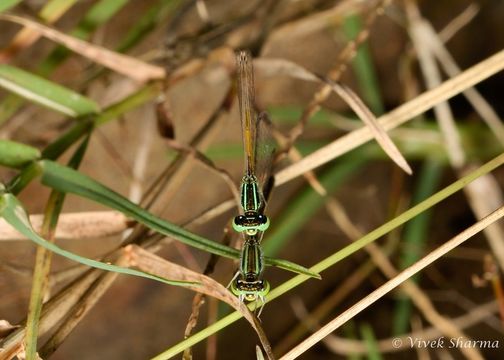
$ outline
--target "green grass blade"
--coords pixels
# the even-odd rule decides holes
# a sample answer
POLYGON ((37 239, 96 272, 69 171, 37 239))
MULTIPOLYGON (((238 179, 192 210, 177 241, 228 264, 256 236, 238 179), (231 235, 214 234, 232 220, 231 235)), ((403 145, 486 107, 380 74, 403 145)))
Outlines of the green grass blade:
POLYGON ((33 162, 28 165, 24 167, 22 171, 8 183, 7 187, 9 191, 14 194, 18 194, 20 192, 34 179, 41 175, 42 169, 38 166, 37 162, 33 162))
POLYGON ((110 189, 97 182, 89 177, 69 168, 48 160, 41 160, 38 165, 42 168, 42 183, 52 188, 62 192, 76 194, 117 210, 154 230, 178 240, 196 248, 222 256, 234 259, 239 258, 239 251, 199 236, 157 217, 110 189))
MULTIPOLYGON (((308 187, 288 205, 288 209, 275 222, 279 225, 273 225, 266 237, 263 247, 265 254, 272 255, 277 254, 279 250, 283 248, 288 241, 295 234, 311 219, 316 212, 324 203, 324 197, 320 196, 313 188, 308 187)), ((337 166, 335 166, 322 175, 319 179, 324 187, 330 192, 333 191, 368 160, 365 156, 360 156, 360 151, 355 153, 341 158, 337 166)))
MULTIPOLYGON (((42 160, 37 164, 42 170, 42 183, 56 190, 67 193, 72 193, 89 199, 119 211, 143 224, 151 229, 189 245, 198 249, 229 258, 238 259, 240 254, 238 250, 232 248, 207 239, 157 217, 135 204, 131 202, 119 194, 88 177, 72 169, 48 160, 42 160)), ((287 270, 313 277, 318 277, 318 275, 312 271, 301 266, 285 260, 265 258, 265 264, 275 266, 287 270)))
MULTIPOLYGON (((414 264, 417 260, 421 258, 428 236, 429 225, 432 211, 427 210, 413 219, 405 226, 404 232, 400 266, 398 267, 402 270, 414 264)), ((441 179, 443 168, 442 164, 436 160, 427 159, 424 163, 419 175, 419 183, 413 196, 412 203, 417 204, 432 195, 437 188, 441 179)), ((394 337, 405 333, 410 326, 412 305, 409 298, 404 296, 400 296, 397 302, 392 323, 394 337)), ((418 274, 410 280, 418 282, 418 274)))
MULTIPOLYGON (((357 340, 357 338, 355 326, 355 322, 352 320, 350 320, 342 326, 342 331, 345 338, 348 339, 357 340)), ((362 357, 357 353, 356 353, 351 352, 347 354, 347 359, 350 360, 361 360, 362 357)))
POLYGON ((366 323, 360 326, 360 331, 367 348, 368 354, 367 358, 370 360, 381 360, 383 359, 379 350, 378 344, 372 328, 368 323, 366 323))
POLYGON ((0 105, 0 125, 2 124, 17 112, 23 102, 22 98, 10 92, 3 100, 3 101, 0 105))
POLYGON ((117 118, 122 114, 155 98, 159 93, 160 89, 159 84, 155 83, 145 86, 118 102, 110 106, 97 116, 86 118, 76 124, 67 132, 46 147, 42 152, 43 158, 55 160, 85 134, 93 129, 94 126, 98 126, 117 118))
POLYGON ((52 0, 47 2, 45 6, 41 9, 39 13, 39 17, 45 21, 51 23, 58 19, 72 7, 78 0, 52 0))
POLYGON ((7 140, 0 140, 0 165, 6 166, 12 168, 21 168, 26 165, 30 162, 40 159, 41 153, 38 149, 24 144, 7 140))
MULTIPOLYGON (((126 4, 127 0, 102 0, 93 5, 74 30, 70 32, 70 35, 83 39, 87 39, 99 26, 105 23, 126 4)), ((49 54, 49 55, 38 67, 37 73, 43 77, 47 77, 72 53, 64 47, 58 47, 49 54)), ((16 95, 10 93, 0 105, 0 125, 14 114, 23 104, 23 99, 16 95)))
POLYGON ((182 0, 159 0, 156 4, 151 7, 147 11, 129 30, 119 44, 116 49, 119 52, 126 52, 140 41, 162 21, 163 21, 166 17, 182 0))
MULTIPOLYGON (((45 148, 42 152, 42 158, 49 159, 56 159, 83 136, 91 131, 96 124, 101 125, 138 106, 156 97, 159 92, 159 86, 156 84, 149 84, 139 90, 135 93, 116 103, 106 109, 98 115, 94 115, 86 116, 74 125, 71 129, 45 148)), ((8 185, 16 195, 20 191, 38 174, 38 166, 31 166, 31 169, 24 171, 20 174, 21 182, 18 177, 8 185)))
POLYGON ((90 9, 84 17, 79 23, 76 29, 71 32, 71 35, 82 39, 89 36, 100 26, 106 23, 126 5, 129 0, 101 0, 91 7, 90 9))
MULTIPOLYGON (((38 17, 46 23, 51 24, 61 17, 69 8, 75 4, 76 0, 50 0, 44 5, 38 14, 38 17)), ((12 116, 19 108, 23 103, 23 99, 18 96, 14 94, 9 94, 3 101, 0 106, 0 124, 2 123, 12 116)))
MULTIPOLYGON (((463 188, 468 184, 478 178, 492 171, 504 163, 504 154, 501 154, 472 172, 448 186, 412 208, 374 230, 350 245, 326 258, 311 268, 312 271, 319 273, 327 269, 343 259, 384 235, 400 226, 463 188)), ((172 357, 221 330, 241 318, 241 314, 235 311, 204 329, 177 344, 151 359, 152 360, 164 360, 172 357)), ((269 294, 267 299, 268 303, 309 279, 303 275, 297 275, 274 289, 269 294)))
POLYGON ((20 3, 23 0, 2 0, 0 3, 0 12, 6 11, 20 3))
POLYGON ((109 271, 136 276, 158 281, 166 284, 178 286, 192 286, 197 285, 193 282, 173 281, 156 276, 140 271, 110 264, 83 257, 63 249, 47 241, 41 237, 33 230, 28 217, 24 209, 15 196, 9 193, 4 193, 0 198, 0 214, 5 220, 19 232, 37 244, 57 254, 87 266, 109 271))
MULTIPOLYGON (((37 248, 35 265, 33 275, 28 315, 26 323, 25 351, 27 360, 36 359, 40 315, 42 310, 43 299, 47 290, 48 283, 52 259, 52 252, 43 247, 39 246, 37 248)), ((44 217, 42 226, 40 236, 49 242, 54 243, 54 236, 59 217, 64 203, 65 194, 53 190, 50 195, 44 211, 44 217)), ((76 150, 69 162, 70 167, 77 169, 82 161, 84 154, 89 142, 89 135, 76 150)))
POLYGON ((301 274, 317 279, 321 279, 321 275, 305 267, 289 261, 265 256, 264 261, 266 265, 271 266, 277 267, 281 269, 289 271, 294 273, 301 274))
MULTIPOLYGON (((128 0, 102 0, 93 5, 79 23, 75 29, 70 32, 70 35, 84 40, 89 38, 94 31, 100 26, 104 24, 113 16, 127 4, 128 0)), ((53 50, 45 60, 39 65, 37 72, 41 75, 47 77, 65 60, 70 56, 71 52, 63 47, 59 46, 54 50, 53 50)))
POLYGON ((158 82, 154 82, 142 87, 132 94, 118 102, 113 104, 105 109, 102 113, 97 116, 95 120, 95 125, 102 125, 112 120, 117 118, 124 113, 156 98, 162 91, 161 84, 158 82))
POLYGON ((94 124, 92 118, 88 117, 89 118, 83 119, 73 126, 72 128, 46 147, 42 152, 42 158, 53 160, 57 159, 61 155, 69 148, 75 143, 83 136, 88 133, 93 129, 94 124))
POLYGON ((98 112, 99 108, 97 104, 91 100, 73 91, 38 76, 9 65, 2 64, 0 67, 0 86, 28 100, 36 103, 69 116, 76 117, 98 112))

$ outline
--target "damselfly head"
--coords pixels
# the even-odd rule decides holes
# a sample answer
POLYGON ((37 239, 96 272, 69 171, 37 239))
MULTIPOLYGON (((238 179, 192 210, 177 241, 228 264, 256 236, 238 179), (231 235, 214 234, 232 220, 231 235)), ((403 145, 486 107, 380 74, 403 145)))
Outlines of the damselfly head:
POLYGON ((245 232, 249 235, 255 235, 259 231, 263 232, 267 230, 270 223, 269 218, 265 215, 254 212, 248 212, 243 215, 236 216, 233 221, 233 226, 234 230, 241 233, 245 232))
POLYGON ((231 285, 231 291, 237 296, 245 301, 249 302, 253 302, 259 299, 263 299, 269 293, 270 289, 270 284, 266 280, 254 278, 253 280, 237 278, 231 285))

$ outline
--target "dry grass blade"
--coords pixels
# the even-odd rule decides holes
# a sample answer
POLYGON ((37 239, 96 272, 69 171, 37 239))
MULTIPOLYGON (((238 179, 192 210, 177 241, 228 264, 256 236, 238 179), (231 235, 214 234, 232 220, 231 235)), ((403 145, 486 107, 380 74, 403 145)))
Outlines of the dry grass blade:
POLYGON ((199 293, 207 295, 218 299, 228 304, 241 313, 249 322, 255 330, 269 358, 273 358, 271 347, 258 320, 249 310, 246 306, 242 303, 225 287, 208 276, 195 272, 176 264, 168 261, 154 254, 135 245, 129 245, 125 247, 124 252, 127 256, 129 265, 140 269, 151 274, 163 277, 171 277, 174 279, 183 279, 200 283, 202 285, 188 288, 199 293))
MULTIPOLYGON (((437 39, 435 33, 423 19, 416 5, 412 2, 407 2, 407 12, 411 22, 411 35, 418 54, 421 67, 428 86, 432 88, 441 82, 440 76, 430 44, 437 43, 438 47, 443 47, 437 39)), ((497 182, 492 175, 486 175, 464 189, 469 199, 470 205, 477 217, 481 217, 485 214, 495 209, 503 204, 502 194, 497 182), (482 192, 487 196, 481 196, 482 192)), ((434 110, 446 143, 446 147, 451 165, 456 169, 460 169, 465 163, 465 153, 449 106, 446 101, 436 106, 434 110)), ((484 230, 492 249, 502 269, 504 269, 504 246, 501 240, 504 234, 500 226, 496 224, 484 230)), ((499 123, 496 135, 499 134, 498 129, 503 129, 498 118, 493 120, 499 123)))
POLYGON ((9 321, 4 320, 0 320, 0 339, 4 338, 6 336, 12 332, 15 329, 21 327, 18 325, 13 325, 8 322, 9 321))
MULTIPOLYGON (((442 333, 447 338, 457 338, 470 340, 470 338, 453 323, 450 318, 444 316, 437 310, 429 296, 413 281, 407 280, 401 285, 402 289, 409 297, 413 303, 420 311, 424 317, 442 333)), ((372 243, 366 246, 365 249, 371 256, 373 260, 384 274, 389 278, 397 276, 398 272, 389 259, 376 244, 372 243)), ((483 358, 478 348, 465 348, 460 350, 467 358, 476 359, 483 358)))
POLYGON ((449 40, 464 27, 473 20, 473 19, 478 13, 480 9, 478 4, 472 2, 466 9, 452 20, 439 34, 439 35, 443 42, 447 42, 449 40))
MULTIPOLYGON (((411 298, 413 303, 430 323, 435 326, 448 338, 463 338, 468 339, 468 336, 461 331, 450 319, 440 314, 431 300, 416 283, 408 280, 402 286, 402 290, 411 298)), ((364 236, 350 221, 343 208, 334 199, 329 199, 326 203, 326 207, 333 220, 346 234, 351 239, 356 240, 364 236)), ((370 243, 364 248, 377 266, 389 279, 397 276, 398 272, 383 250, 376 243, 370 243)), ((480 358, 481 356, 478 349, 468 349, 463 351, 468 357, 475 358, 480 358)))
MULTIPOLYGON (((104 273, 93 269, 92 272, 99 275, 95 281, 91 284, 89 286, 87 290, 78 300, 75 304, 68 312, 65 319, 59 324, 57 329, 40 349, 39 352, 43 358, 49 358, 60 346, 71 332, 77 325, 97 303, 104 293, 117 277, 118 273, 108 272, 104 273)), ((118 262, 125 266, 126 264, 124 257, 120 257, 118 262)))
MULTIPOLYGON (((191 314, 190 314, 184 333, 184 338, 188 338, 197 324, 201 307, 205 302, 205 295, 197 292, 193 298, 191 314)), ((209 275, 213 273, 219 260, 219 256, 211 255, 202 274, 209 275)), ((217 303, 216 299, 210 298, 209 317, 216 321, 217 313, 217 303)), ((231 241, 230 229, 225 227, 223 240, 221 242, 222 244, 229 245, 231 241)), ((208 352, 213 353, 215 349, 212 350, 213 347, 209 342, 207 346, 207 358, 212 359, 216 356, 211 356, 208 352)), ((192 358, 192 348, 189 348, 184 351, 183 357, 188 359, 192 358)))
MULTIPOLYGON (((419 60, 420 67, 428 89, 432 89, 441 84, 441 76, 433 55, 428 45, 432 40, 418 10, 413 1, 405 1, 407 15, 410 22, 409 32, 419 60)), ((443 136, 448 156, 452 165, 456 168, 460 168, 465 162, 465 154, 462 147, 460 136, 457 130, 452 111, 447 101, 441 101, 434 108, 435 115, 443 136)))
MULTIPOLYGON (((95 238, 116 235, 133 225, 133 222, 121 213, 117 211, 94 211, 90 212, 62 213, 59 219, 55 237, 59 239, 78 239, 95 238)), ((0 221, 0 241, 7 240, 27 240, 24 236, 19 233, 2 218, 0 221)), ((35 215, 30 215, 30 221, 35 231, 40 232, 43 219, 43 214, 37 214, 35 215)))
POLYGON ((31 20, 12 15, 0 14, 0 19, 17 23, 38 32, 43 36, 70 49, 75 52, 87 58, 112 70, 136 80, 141 83, 156 79, 163 79, 166 75, 165 70, 161 67, 151 65, 131 57, 121 54, 112 51, 65 34, 61 32, 31 20))
MULTIPOLYGON (((369 37, 371 26, 379 15, 383 14, 386 7, 390 2, 390 0, 382 0, 366 4, 374 8, 367 14, 364 25, 356 36, 354 40, 349 41, 339 54, 336 63, 328 74, 328 78, 334 81, 338 81, 346 70, 349 62, 357 54, 357 50, 369 37)), ((314 94, 309 104, 304 110, 297 125, 290 131, 289 138, 292 145, 303 132, 306 125, 311 117, 315 115, 320 109, 322 104, 329 96, 332 90, 330 84, 323 84, 314 94)), ((356 2, 352 2, 352 6, 356 6, 356 2)), ((342 2, 344 4, 351 2, 342 2)), ((354 12, 359 12, 354 9, 354 12)), ((345 19, 339 19, 342 21, 345 19)))
MULTIPOLYGON (((464 190, 470 206, 474 214, 479 217, 501 206, 504 202, 501 188, 496 178, 492 174, 488 174, 481 177, 467 186, 464 190)), ((501 225, 497 223, 485 229, 484 231, 493 254, 500 266, 501 270, 504 270, 504 245, 502 241, 504 237, 504 232, 501 225)), ((465 171, 469 171, 472 167, 470 167, 465 171)))
MULTIPOLYGON (((380 125, 387 131, 400 125, 430 109, 435 105, 450 98, 475 85, 489 77, 504 69, 504 50, 503 50, 477 64, 455 77, 444 82, 439 86, 423 93, 414 99, 400 106, 394 110, 378 118, 380 125)), ((305 157, 300 161, 278 172, 275 176, 276 184, 279 185, 289 181, 306 172, 324 164, 341 155, 363 144, 372 139, 372 134, 368 126, 354 131, 338 139, 305 157)))
MULTIPOLYGON (((184 332, 184 338, 191 336, 192 330, 196 327, 198 320, 199 316, 201 307, 205 302, 205 298, 203 294, 196 294, 193 298, 191 312, 187 323, 184 332)), ((183 359, 192 359, 192 348, 189 348, 184 351, 183 359)))
POLYGON ((143 192, 143 185, 146 175, 146 170, 149 159, 149 155, 155 134, 153 121, 145 121, 145 125, 142 127, 140 137, 140 142, 137 148, 132 167, 132 177, 129 189, 129 193, 128 196, 129 200, 135 203, 139 203, 141 200, 143 192))
POLYGON ((406 269, 371 293, 324 326, 317 332, 312 335, 290 351, 280 359, 285 360, 295 359, 332 332, 398 286, 405 281, 423 269, 479 232, 504 216, 504 206, 497 210, 442 245, 411 266, 406 269))
MULTIPOLYGON (((24 28, 16 34, 10 44, 0 51, 0 63, 7 62, 15 56, 21 50, 29 47, 41 37, 39 32, 29 28, 24 28)), ((50 24, 55 22, 71 7, 72 7, 77 0, 70 0, 72 1, 60 2, 57 11, 53 7, 50 13, 46 9, 51 6, 51 1, 48 1, 45 7, 40 11, 38 15, 45 23, 50 24)), ((54 1, 52 1, 53 5, 54 1)))
MULTIPOLYGON (((322 185, 318 180, 315 175, 315 173, 310 171, 304 174, 305 178, 310 185, 316 192, 322 196, 327 195, 326 191, 322 185)), ((280 131, 273 127, 272 128, 272 133, 275 139, 281 148, 287 148, 289 145, 287 137, 283 135, 280 131)), ((302 155, 299 151, 295 146, 291 146, 287 154, 287 155, 291 162, 295 162, 302 159, 302 155)))
MULTIPOLYGON (((367 279, 375 268, 374 263, 369 260, 360 266, 351 274, 329 295, 321 302, 311 314, 309 321, 313 322, 317 322, 325 316, 348 296, 353 292, 357 290, 362 283, 367 279)), ((276 353, 286 353, 302 336, 306 332, 307 324, 297 324, 286 336, 282 341, 278 343, 274 349, 276 353)))
MULTIPOLYGON (((378 339, 378 347, 381 353, 387 353, 411 350, 411 339, 435 340, 444 335, 434 326, 418 331, 414 331, 410 333, 402 335, 399 339, 401 339, 403 346, 397 346, 398 341, 394 342, 395 338, 378 339)), ((451 320, 460 330, 469 328, 493 316, 498 310, 498 306, 495 300, 490 302, 480 305, 472 309, 467 313, 451 320)), ((365 342, 361 340, 354 340, 337 336, 333 334, 329 334, 323 341, 328 348, 336 354, 342 355, 355 354, 365 354, 369 351, 365 342)), ((296 306, 295 310, 299 318, 304 321, 305 326, 309 326, 313 329, 318 324, 313 324, 314 320, 310 318, 302 304, 297 301, 294 305, 296 306)))
POLYGON ((412 171, 406 161, 380 124, 377 121, 375 116, 357 95, 348 87, 340 83, 328 79, 324 79, 310 72, 301 66, 287 60, 281 59, 259 59, 255 61, 257 69, 261 71, 263 75, 284 75, 303 80, 326 84, 346 102, 349 106, 370 129, 373 135, 379 144, 395 163, 403 169, 407 173, 411 175, 412 171))
POLYGON ((336 82, 332 82, 328 81, 334 91, 338 93, 343 100, 350 106, 359 117, 371 130, 376 140, 389 157, 402 169, 408 174, 412 175, 412 170, 398 149, 387 134, 386 132, 378 122, 375 116, 357 95, 350 88, 343 84, 336 82))
MULTIPOLYGON (((46 303, 41 314, 39 326, 39 336, 43 335, 61 321, 75 305, 99 275, 101 272, 93 270, 85 276, 74 286, 67 288, 46 303)), ((19 352, 23 351, 23 343, 26 333, 26 329, 24 325, 16 330, 2 341, 2 350, 0 353, 0 360, 13 359, 19 352)))
MULTIPOLYGON (((504 145, 504 124, 496 112, 492 107, 474 87, 472 87, 463 92, 464 95, 481 117, 487 124, 494 133, 500 143, 504 145)), ((427 44, 442 66, 447 74, 452 77, 457 76, 461 71, 453 58, 441 40, 440 37, 435 31, 432 26, 427 20, 423 19, 422 24, 423 30, 429 38, 427 44)))

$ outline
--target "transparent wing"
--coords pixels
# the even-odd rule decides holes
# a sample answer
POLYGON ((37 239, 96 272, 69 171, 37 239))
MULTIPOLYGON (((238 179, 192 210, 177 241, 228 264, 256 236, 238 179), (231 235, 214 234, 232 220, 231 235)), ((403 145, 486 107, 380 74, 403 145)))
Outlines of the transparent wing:
POLYGON ((272 124, 267 112, 261 112, 257 117, 256 151, 255 153, 256 165, 256 175, 259 185, 262 190, 264 203, 266 203, 269 197, 269 194, 273 186, 274 179, 273 176, 273 162, 276 149, 276 145, 272 135, 272 124))
POLYGON ((255 156, 256 152, 257 126, 257 119, 255 111, 254 98, 254 84, 252 58, 248 51, 241 51, 237 54, 238 80, 238 92, 240 112, 240 116, 242 128, 243 142, 245 158, 245 171, 247 175, 255 175, 256 160, 255 156))
POLYGON ((238 93, 243 140, 245 161, 245 171, 246 175, 255 175, 258 180, 260 188, 263 189, 263 207, 265 206, 272 184, 272 168, 275 149, 275 144, 272 135, 272 125, 268 115, 264 112, 257 115, 255 109, 254 95, 255 91, 252 59, 250 53, 246 51, 241 51, 237 54, 238 80, 238 93))

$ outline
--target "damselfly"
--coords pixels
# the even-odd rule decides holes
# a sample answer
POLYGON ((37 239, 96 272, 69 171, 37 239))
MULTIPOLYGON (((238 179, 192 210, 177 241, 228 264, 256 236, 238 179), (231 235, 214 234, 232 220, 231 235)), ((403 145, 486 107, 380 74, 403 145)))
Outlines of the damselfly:
POLYGON ((238 93, 245 159, 245 171, 241 183, 241 200, 242 214, 233 219, 233 228, 243 235, 244 242, 242 248, 239 269, 231 284, 231 290, 240 300, 249 302, 260 301, 262 307, 265 302, 265 297, 270 289, 269 283, 262 278, 264 267, 261 245, 262 235, 269 225, 269 218, 263 214, 266 203, 261 187, 260 178, 257 172, 261 162, 264 168, 265 157, 270 157, 272 152, 265 151, 261 128, 266 121, 265 113, 256 116, 254 100, 254 88, 252 60, 248 52, 240 51, 237 55, 238 81, 238 93))

